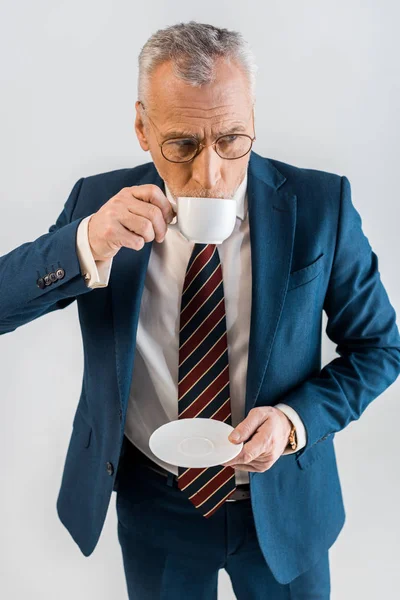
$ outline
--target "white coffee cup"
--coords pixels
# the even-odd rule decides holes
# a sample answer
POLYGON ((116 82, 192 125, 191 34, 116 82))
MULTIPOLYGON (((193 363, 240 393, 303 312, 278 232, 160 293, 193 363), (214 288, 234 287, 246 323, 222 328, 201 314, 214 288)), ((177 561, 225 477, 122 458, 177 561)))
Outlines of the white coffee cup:
POLYGON ((173 220, 171 226, 177 225, 181 233, 187 239, 196 243, 211 244, 220 244, 231 235, 235 225, 237 204, 235 199, 192 197, 178 197, 176 205, 177 221, 173 220))

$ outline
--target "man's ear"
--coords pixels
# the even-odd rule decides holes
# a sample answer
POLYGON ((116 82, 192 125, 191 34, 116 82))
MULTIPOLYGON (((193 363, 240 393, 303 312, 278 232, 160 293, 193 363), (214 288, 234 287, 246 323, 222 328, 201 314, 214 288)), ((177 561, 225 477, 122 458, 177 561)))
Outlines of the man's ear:
POLYGON ((135 125, 135 129, 138 140, 141 147, 145 151, 149 151, 149 145, 146 134, 142 117, 142 107, 139 101, 136 101, 135 105, 136 111, 135 125))

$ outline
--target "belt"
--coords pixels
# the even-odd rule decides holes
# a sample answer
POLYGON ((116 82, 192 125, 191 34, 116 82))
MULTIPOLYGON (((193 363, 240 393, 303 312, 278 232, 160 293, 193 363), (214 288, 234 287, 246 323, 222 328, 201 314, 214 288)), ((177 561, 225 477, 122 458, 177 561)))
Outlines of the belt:
MULTIPOLYGON (((160 466, 149 458, 125 437, 125 441, 127 445, 127 455, 130 455, 136 464, 140 464, 148 468, 171 481, 174 487, 178 488, 178 480, 176 475, 160 466)), ((237 484, 235 490, 232 494, 225 502, 233 502, 250 498, 250 484, 237 484)))

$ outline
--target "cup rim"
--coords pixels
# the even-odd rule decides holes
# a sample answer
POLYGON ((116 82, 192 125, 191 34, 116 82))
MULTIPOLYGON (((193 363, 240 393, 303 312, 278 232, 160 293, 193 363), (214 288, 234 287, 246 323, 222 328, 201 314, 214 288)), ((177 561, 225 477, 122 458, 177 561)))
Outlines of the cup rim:
POLYGON ((236 199, 234 198, 222 198, 208 197, 202 198, 204 197, 190 197, 182 196, 184 197, 178 196, 176 200, 177 202, 181 199, 186 199, 208 201, 212 200, 213 201, 218 200, 231 201, 236 203, 236 199))

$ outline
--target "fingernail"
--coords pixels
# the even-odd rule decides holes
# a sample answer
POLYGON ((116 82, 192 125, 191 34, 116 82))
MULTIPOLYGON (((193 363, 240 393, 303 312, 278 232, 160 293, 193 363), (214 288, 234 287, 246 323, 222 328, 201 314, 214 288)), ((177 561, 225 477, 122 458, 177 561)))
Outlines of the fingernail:
POLYGON ((234 441, 238 441, 240 438, 240 434, 236 432, 234 432, 230 434, 229 439, 234 441))

